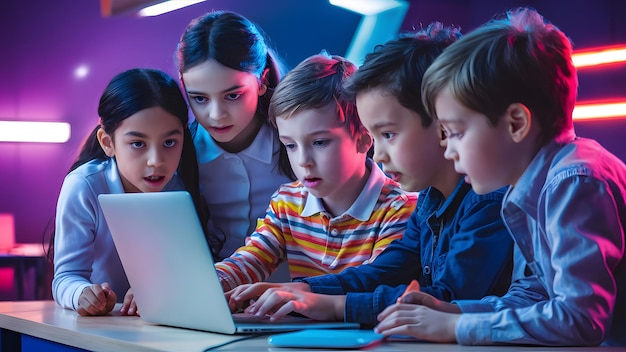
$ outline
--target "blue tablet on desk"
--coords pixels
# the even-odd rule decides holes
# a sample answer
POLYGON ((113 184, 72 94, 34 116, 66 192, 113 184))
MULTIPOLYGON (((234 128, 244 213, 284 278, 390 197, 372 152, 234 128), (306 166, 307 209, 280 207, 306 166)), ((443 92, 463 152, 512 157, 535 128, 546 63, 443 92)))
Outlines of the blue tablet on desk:
POLYGON ((384 335, 376 333, 372 330, 344 329, 312 329, 294 332, 277 334, 268 337, 268 344, 272 347, 305 348, 333 348, 337 349, 360 348, 368 347, 383 340, 384 335))

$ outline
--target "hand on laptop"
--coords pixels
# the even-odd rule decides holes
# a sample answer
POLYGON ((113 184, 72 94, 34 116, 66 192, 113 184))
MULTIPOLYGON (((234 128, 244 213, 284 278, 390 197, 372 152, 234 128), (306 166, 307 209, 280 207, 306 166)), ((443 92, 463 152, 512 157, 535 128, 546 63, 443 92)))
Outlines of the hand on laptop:
POLYGON ((398 304, 402 303, 418 305, 422 305, 438 311, 449 313, 462 313, 458 305, 440 300, 426 293, 422 292, 418 290, 416 291, 407 290, 402 296, 398 298, 398 304))
POLYGON ((415 338, 436 342, 451 343, 456 343, 455 329, 457 321, 460 315, 436 310, 426 306, 417 304, 397 303, 386 308, 378 316, 379 324, 374 328, 374 332, 388 336, 398 335, 403 336, 411 336, 415 338))
POLYGON ((123 315, 135 315, 139 316, 140 315, 132 292, 132 288, 129 288, 129 289, 125 295, 123 303, 121 308, 120 309, 120 313, 123 315))
POLYGON ((82 316, 97 315, 104 315, 110 312, 115 306, 117 298, 115 292, 110 287, 107 282, 100 284, 93 284, 83 289, 79 298, 77 310, 78 314, 82 316))
POLYGON ((408 286, 403 295, 399 297, 397 303, 388 307, 378 315, 379 324, 375 327, 375 331, 387 336, 394 335, 411 336, 420 339, 426 339, 432 341, 453 343, 457 341, 454 334, 456 323, 461 312, 460 308, 455 304, 442 301, 426 293, 420 291, 418 286, 413 288, 413 284, 408 286))
POLYGON ((272 321, 277 320, 292 312, 296 312, 313 319, 323 321, 342 321, 344 317, 345 296, 341 295, 328 295, 312 293, 294 288, 286 287, 288 288, 271 288, 265 291, 255 302, 251 303, 249 307, 245 309, 245 313, 261 316, 269 315, 272 321))
POLYGON ((250 306, 251 299, 253 301, 262 295, 266 291, 271 288, 280 289, 296 289, 302 291, 310 292, 310 288, 309 285, 303 282, 279 283, 274 283, 261 282, 253 284, 247 284, 241 285, 225 293, 231 312, 235 313, 250 306))

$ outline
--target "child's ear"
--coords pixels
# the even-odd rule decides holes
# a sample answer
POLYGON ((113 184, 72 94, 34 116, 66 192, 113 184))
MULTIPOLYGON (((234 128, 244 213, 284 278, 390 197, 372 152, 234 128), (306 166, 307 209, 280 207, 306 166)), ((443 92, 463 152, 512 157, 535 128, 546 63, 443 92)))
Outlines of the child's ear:
POLYGON ((439 132, 438 130, 440 141, 439 143, 441 147, 445 149, 447 146, 448 139, 445 130, 441 124, 437 122, 436 122, 438 126, 439 132))
POLYGON ((113 142, 111 136, 105 132, 101 127, 97 132, 97 138, 101 147, 104 151, 107 156, 112 157, 114 156, 114 151, 113 142))
POLYGON ((269 71, 269 68, 266 68, 263 72, 260 78, 259 92, 259 96, 263 96, 267 91, 268 87, 267 75, 269 71))
POLYGON ((513 103, 508 107, 506 112, 507 116, 508 129, 512 139, 514 142, 518 143, 524 140, 528 136, 531 131, 532 123, 532 114, 528 108, 524 104, 518 103, 513 103))
POLYGON ((357 152, 367 154, 371 147, 373 143, 371 136, 366 132, 361 132, 358 137, 357 142, 357 152))

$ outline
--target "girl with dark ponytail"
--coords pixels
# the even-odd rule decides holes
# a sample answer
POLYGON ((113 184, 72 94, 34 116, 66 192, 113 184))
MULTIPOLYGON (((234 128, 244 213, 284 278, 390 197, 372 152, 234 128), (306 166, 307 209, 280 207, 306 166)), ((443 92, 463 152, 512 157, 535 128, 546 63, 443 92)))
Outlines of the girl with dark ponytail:
POLYGON ((111 80, 102 94, 98 108, 99 122, 87 138, 76 160, 65 178, 58 198, 54 236, 54 276, 52 284, 53 297, 58 304, 66 308, 75 310, 81 315, 103 315, 111 311, 117 301, 122 302, 121 314, 135 315, 137 311, 128 282, 97 199, 99 194, 108 193, 153 192, 172 190, 186 190, 191 194, 201 221, 206 224, 208 214, 199 192, 198 169, 195 150, 188 126, 188 107, 176 80, 160 70, 137 68, 122 72, 111 80))
POLYGON ((268 121, 268 108, 273 92, 281 77, 283 65, 269 45, 268 40, 259 27, 246 18, 236 13, 225 11, 214 11, 193 19, 180 38, 177 50, 177 59, 179 76, 195 118, 190 127, 198 155, 201 191, 210 211, 212 232, 220 234, 217 259, 228 257, 238 248, 244 245, 246 237, 255 230, 258 219, 264 217, 271 197, 281 184, 295 180, 284 146, 279 141, 276 130, 268 121))

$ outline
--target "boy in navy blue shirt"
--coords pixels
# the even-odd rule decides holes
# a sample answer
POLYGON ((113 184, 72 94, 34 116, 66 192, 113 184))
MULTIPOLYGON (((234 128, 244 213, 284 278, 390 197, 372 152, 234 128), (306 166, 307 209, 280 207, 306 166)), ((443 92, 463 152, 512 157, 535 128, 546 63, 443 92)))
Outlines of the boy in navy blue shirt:
POLYGON ((494 20, 475 30, 448 48, 425 73, 423 85, 424 103, 431 115, 439 119, 447 135, 446 157, 454 162, 457 171, 464 173, 476 192, 482 194, 505 185, 512 185, 504 200, 502 215, 516 245, 514 280, 507 294, 501 297, 490 296, 477 301, 460 300, 453 303, 443 302, 421 292, 413 292, 382 313, 377 330, 386 334, 404 334, 435 341, 477 345, 494 344, 512 344, 562 346, 589 345, 626 345, 626 269, 624 227, 626 220, 626 165, 593 140, 577 137, 574 130, 572 115, 577 93, 577 75, 571 59, 572 47, 566 35, 531 8, 509 10, 505 18, 494 20))
POLYGON ((445 159, 440 126, 425 111, 421 101, 420 87, 423 74, 432 61, 450 44, 460 36, 458 29, 434 23, 425 30, 390 41, 367 56, 364 63, 349 81, 345 91, 355 99, 361 120, 374 139, 374 159, 381 164, 388 175, 399 182, 405 190, 420 192, 417 205, 402 239, 392 242, 373 263, 348 269, 338 274, 306 278, 298 282, 280 285, 264 283, 240 287, 228 293, 232 309, 242 306, 250 297, 259 299, 246 310, 259 315, 273 311, 273 320, 292 311, 320 320, 344 320, 373 325, 377 322, 376 317, 384 308, 396 302, 411 280, 418 280, 423 291, 445 301, 462 298, 480 298, 488 294, 503 294, 510 283, 512 263, 512 242, 500 217, 501 203, 505 188, 483 195, 477 195, 455 170, 452 162, 445 159))

